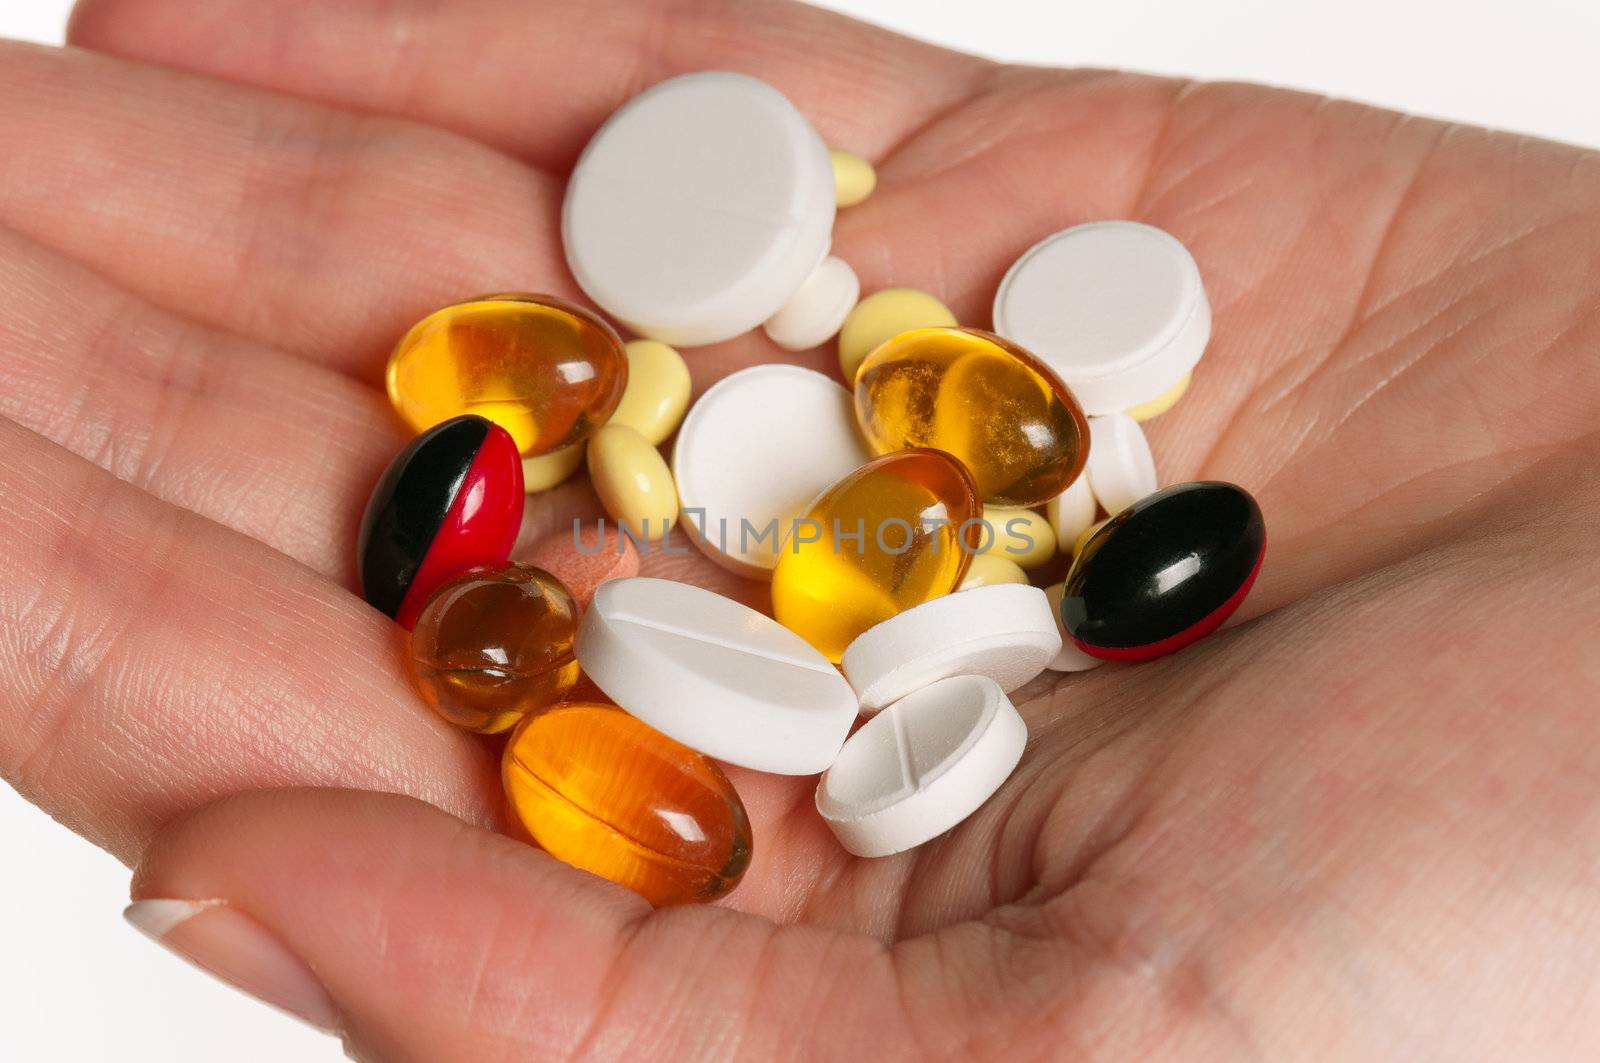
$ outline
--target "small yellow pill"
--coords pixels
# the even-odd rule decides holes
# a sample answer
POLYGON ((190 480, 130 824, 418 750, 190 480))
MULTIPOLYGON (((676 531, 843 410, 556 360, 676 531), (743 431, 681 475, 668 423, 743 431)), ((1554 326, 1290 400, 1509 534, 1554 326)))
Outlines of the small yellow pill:
POLYGON ((867 160, 851 152, 836 149, 829 151, 835 182, 837 207, 849 207, 858 204, 868 198, 875 189, 877 180, 874 168, 867 160))
POLYGON ((999 584, 1028 584, 1028 579, 1022 568, 1013 561, 992 553, 988 553, 973 557, 963 580, 957 590, 966 590, 978 587, 999 584))
POLYGON ((587 457, 592 484, 607 513, 638 541, 662 540, 678 520, 679 505, 674 480, 666 462, 658 450, 634 429, 624 425, 608 424, 593 434, 588 444, 587 457))
POLYGON ((1183 375, 1178 382, 1165 392, 1155 398, 1124 411, 1135 420, 1142 422, 1149 420, 1171 409, 1183 396, 1189 387, 1192 375, 1192 371, 1183 375))
POLYGON ((1072 552, 1074 557, 1082 553, 1084 547, 1093 536, 1108 522, 1109 518, 1092 524, 1081 533, 1074 544, 1072 552))
POLYGON ((548 490, 566 481, 583 463, 585 448, 583 444, 574 444, 540 456, 522 459, 525 492, 531 493, 548 490))
POLYGON ((919 328, 956 325, 956 319, 949 309, 931 294, 911 288, 890 288, 873 293, 860 301, 846 318, 839 332, 839 351, 841 371, 847 385, 853 384, 861 363, 879 345, 900 333, 919 328))
POLYGON ((688 406, 691 387, 690 373, 681 355, 667 344, 651 340, 635 340, 625 345, 628 367, 628 380, 620 402, 608 423, 624 425, 636 429, 651 445, 659 445, 676 430, 688 406))
POLYGON ((1057 542, 1053 528, 1043 515, 1031 509, 993 506, 984 506, 983 518, 989 528, 984 532, 981 554, 997 556, 1013 562, 1023 569, 1035 568, 1050 560, 1056 554, 1057 542))

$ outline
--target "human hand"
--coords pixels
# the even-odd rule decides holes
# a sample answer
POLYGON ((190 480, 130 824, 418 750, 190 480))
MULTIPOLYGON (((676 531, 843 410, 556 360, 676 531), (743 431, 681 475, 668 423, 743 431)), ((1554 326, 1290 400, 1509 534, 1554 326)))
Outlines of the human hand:
MULTIPOLYGON (((0 536, 0 771, 51 814, 138 867, 135 897, 225 900, 173 934, 198 949, 208 921, 239 919, 283 944, 302 993, 363 1058, 433 1059, 601 1055, 912 1055, 1560 1057, 1594 1042, 1600 839, 1596 520, 1600 410, 1600 158, 1576 150, 1279 92, 1100 73, 1003 69, 901 40, 812 9, 764 3, 388 4, 92 0, 74 21, 75 42, 132 60, 6 45, 0 55, 0 536), (674 73, 717 66, 748 70, 786 92, 828 140, 879 163, 879 192, 840 217, 835 246, 871 289, 898 283, 937 292, 963 321, 982 325, 999 274, 1034 239, 1079 220, 1132 216, 1172 230, 1196 252, 1217 310, 1215 340, 1184 402, 1149 426, 1165 480, 1231 478, 1262 501, 1272 544, 1243 625, 1162 662, 1044 680, 1017 696, 1032 737, 1016 777, 965 825, 916 851, 872 862, 844 855, 809 807, 813 782, 729 771, 752 816, 756 857, 742 885, 720 906, 652 912, 633 896, 503 837, 489 746, 432 718, 403 681, 393 625, 356 599, 350 556, 364 494, 403 439, 379 387, 390 343, 428 310, 477 292, 529 287, 573 296, 555 230, 564 174, 594 126, 638 89, 674 73)), ((756 336, 688 355, 698 390, 735 367, 780 356, 756 336)), ((693 558, 652 558, 651 569, 761 602, 765 590, 693 558)), ((536 528, 595 509, 584 486, 529 500, 536 528)))

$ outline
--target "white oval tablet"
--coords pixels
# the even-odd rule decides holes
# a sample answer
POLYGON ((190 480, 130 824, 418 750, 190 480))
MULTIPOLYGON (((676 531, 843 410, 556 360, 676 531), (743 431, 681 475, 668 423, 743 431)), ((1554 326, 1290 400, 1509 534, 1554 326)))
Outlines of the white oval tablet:
POLYGON ((736 574, 750 578, 769 578, 780 556, 781 543, 817 494, 872 458, 858 434, 850 391, 818 372, 790 365, 762 364, 733 373, 709 389, 690 410, 679 431, 673 450, 673 465, 682 511, 680 525, 708 557, 736 574))
POLYGON ((1008 778, 1021 758, 1026 742, 1026 725, 1010 701, 992 678, 961 675, 927 686, 886 708, 852 735, 818 785, 815 801, 819 812, 848 852, 863 857, 887 856, 915 847, 952 828, 977 810, 1008 778))
POLYGON ((567 189, 561 222, 567 260, 579 285, 597 305, 641 335, 677 346, 703 345, 729 339, 762 324, 790 300, 828 252, 835 213, 835 185, 829 153, 807 120, 779 91, 752 77, 728 72, 700 72, 666 80, 627 102, 596 132, 576 164, 567 189))
POLYGON ((983 675, 993 680, 1007 693, 1037 676, 1060 651, 1062 637, 1044 591, 1028 585, 993 584, 946 595, 908 609, 858 635, 842 656, 841 667, 860 699, 862 713, 870 716, 918 689, 953 675, 983 675))
POLYGON ((1089 418, 1091 444, 1084 475, 1093 494, 1105 511, 1113 516, 1133 503, 1157 490, 1158 480, 1153 454, 1140 424, 1125 412, 1089 418))
POLYGON ((858 711, 854 692, 830 662, 797 635, 757 611, 700 587, 661 579, 637 577, 606 582, 598 588, 580 626, 574 654, 585 675, 627 712, 668 736, 703 753, 732 764, 778 774, 803 775, 821 772, 833 762, 858 711))
MULTIPOLYGON (((1097 503, 1086 476, 1081 473, 1064 492, 1049 501, 1046 505, 1047 516, 1055 532, 1058 550, 1064 554, 1072 553, 1077 540, 1095 521, 1097 513, 1097 503)), ((1093 449, 1091 437, 1091 457, 1093 449)))
POLYGON ((792 351, 806 350, 826 342, 836 334, 858 300, 860 289, 859 279, 851 267, 840 258, 829 256, 813 271, 798 291, 763 327, 769 338, 779 346, 792 351))
POLYGON ((1064 582, 1052 585, 1045 591, 1061 640, 1060 650, 1046 666, 1049 670, 1061 672, 1075 672, 1091 670, 1106 662, 1102 659, 1091 656, 1076 645, 1065 632, 1061 617, 1060 608, 1064 590, 1064 582))
POLYGON ((1178 240, 1158 228, 1130 221, 1105 221, 1078 226, 1053 234, 1024 253, 1002 279, 992 313, 995 332, 1034 353, 1058 373, 1090 416, 1118 412, 1149 402, 1171 389, 1200 359, 1211 332, 1211 312, 1198 268, 1191 254, 1178 240))

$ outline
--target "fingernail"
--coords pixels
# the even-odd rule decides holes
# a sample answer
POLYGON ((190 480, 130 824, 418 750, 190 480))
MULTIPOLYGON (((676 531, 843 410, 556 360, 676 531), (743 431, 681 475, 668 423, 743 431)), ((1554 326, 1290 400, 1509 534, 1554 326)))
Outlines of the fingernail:
POLYGON ((125 919, 137 929, 181 957, 231 985, 328 1033, 338 1033, 339 1017, 330 997, 307 965, 255 919, 219 900, 148 899, 132 903, 124 912, 125 919))

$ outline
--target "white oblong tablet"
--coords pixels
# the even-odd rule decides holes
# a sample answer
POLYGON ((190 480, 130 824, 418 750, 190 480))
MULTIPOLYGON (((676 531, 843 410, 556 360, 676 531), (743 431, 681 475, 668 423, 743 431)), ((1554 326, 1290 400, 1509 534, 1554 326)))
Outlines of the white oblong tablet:
POLYGON ((780 556, 781 542, 820 492, 872 458, 858 434, 850 392, 821 373, 795 366, 768 363, 736 372, 714 385, 693 405, 678 432, 672 459, 682 513, 680 525, 710 559, 746 578, 768 579, 780 556))
POLYGON ((1045 592, 1061 639, 1060 650, 1046 666, 1049 670, 1061 672, 1075 672, 1091 670, 1105 663, 1104 659, 1093 657, 1077 646, 1066 633, 1062 621, 1060 610, 1064 589, 1064 582, 1051 585, 1045 592))
POLYGON ((1125 412, 1089 418, 1091 445, 1084 475, 1095 497, 1108 514, 1114 516, 1128 506, 1157 490, 1158 480, 1153 454, 1140 424, 1125 412))
POLYGON ((815 269, 792 298, 763 325, 764 330, 774 343, 790 351, 806 350, 820 345, 835 336, 858 300, 860 289, 859 279, 851 267, 840 258, 829 256, 815 269))
POLYGON ((762 324, 790 300, 828 252, 835 213, 835 185, 829 152, 804 116, 777 90, 754 78, 729 72, 700 72, 665 80, 624 104, 595 134, 579 158, 568 185, 562 216, 563 241, 570 269, 585 292, 598 306, 643 336, 678 346, 697 346, 732 338, 762 324))
POLYGON ((1188 249, 1161 229, 1131 221, 1104 221, 1073 227, 1051 235, 1024 253, 1003 277, 993 306, 994 332, 1034 353, 1058 373, 1089 415, 1116 413, 1152 401, 1175 386, 1198 363, 1211 334, 1211 312, 1198 267, 1188 249))
POLYGON ((860 699, 862 714, 871 715, 917 690, 947 677, 980 674, 993 680, 1007 693, 1035 678, 1060 651, 1062 637, 1043 590, 1028 585, 994 584, 954 593, 920 604, 872 627, 855 639, 842 656, 841 667, 860 699))
POLYGON ((797 635, 757 611, 697 586, 659 579, 636 577, 605 582, 598 588, 580 626, 574 654, 585 675, 622 708, 655 729, 696 750, 732 764, 777 774, 804 775, 821 772, 833 762, 858 711, 854 692, 830 662, 797 635))
POLYGON ((1025 723, 997 683, 982 675, 947 678, 901 699, 867 722, 849 739, 818 785, 815 798, 818 811, 847 851, 863 858, 887 856, 915 847, 952 828, 977 810, 1008 778, 1021 758, 1027 739, 1025 723))
MULTIPOLYGON (((1064 554, 1071 554, 1078 539, 1095 521, 1097 513, 1097 502, 1088 482, 1087 475, 1080 474, 1064 492, 1049 501, 1046 505, 1047 516, 1055 532, 1058 550, 1064 554)), ((1093 448, 1091 439, 1091 456, 1093 448)))

